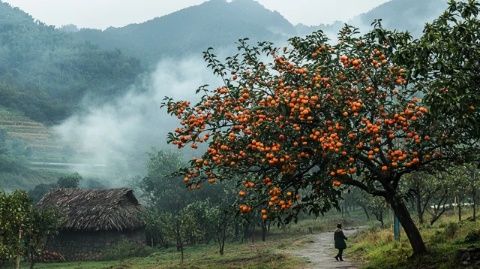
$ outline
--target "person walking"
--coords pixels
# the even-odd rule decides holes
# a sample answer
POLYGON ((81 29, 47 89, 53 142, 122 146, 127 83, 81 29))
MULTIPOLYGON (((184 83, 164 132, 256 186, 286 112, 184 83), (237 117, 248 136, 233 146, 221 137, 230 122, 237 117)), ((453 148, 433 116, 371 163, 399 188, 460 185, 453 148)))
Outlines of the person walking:
POLYGON ((347 238, 344 234, 342 228, 342 224, 338 223, 340 224, 337 224, 337 228, 334 233, 334 236, 335 248, 338 249, 338 253, 335 257, 336 260, 339 261, 343 261, 343 250, 347 248, 345 240, 347 240, 347 238))

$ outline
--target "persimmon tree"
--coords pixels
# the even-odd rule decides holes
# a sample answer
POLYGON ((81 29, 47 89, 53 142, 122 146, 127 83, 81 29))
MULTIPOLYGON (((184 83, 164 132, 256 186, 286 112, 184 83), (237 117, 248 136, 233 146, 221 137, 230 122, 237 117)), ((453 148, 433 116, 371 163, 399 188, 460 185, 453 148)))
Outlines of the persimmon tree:
POLYGON ((398 187, 403 175, 426 168, 438 161, 457 157, 448 129, 434 119, 420 97, 426 94, 409 83, 410 71, 397 62, 404 62, 411 40, 407 33, 392 32, 385 30, 377 23, 372 31, 361 36, 354 27, 347 26, 340 31, 337 44, 332 45, 320 30, 304 38, 292 38, 288 47, 278 48, 267 42, 262 42, 255 46, 249 45, 247 40, 240 40, 238 45, 239 53, 220 62, 210 49, 203 55, 210 68, 223 80, 223 85, 212 89, 204 85, 197 90, 201 100, 193 105, 186 101, 176 101, 166 97, 163 105, 180 120, 181 126, 169 135, 169 142, 181 148, 188 146, 196 149, 200 143, 208 143, 208 148, 201 158, 192 159, 183 181, 193 189, 205 182, 215 183, 218 174, 238 174, 247 179, 239 183, 239 195, 244 201, 238 207, 244 215, 258 209, 264 219, 284 213, 292 216, 302 210, 318 214, 337 206, 343 186, 354 186, 372 195, 385 198, 398 217, 410 241, 414 254, 426 253, 426 248, 418 229, 411 217, 398 187))

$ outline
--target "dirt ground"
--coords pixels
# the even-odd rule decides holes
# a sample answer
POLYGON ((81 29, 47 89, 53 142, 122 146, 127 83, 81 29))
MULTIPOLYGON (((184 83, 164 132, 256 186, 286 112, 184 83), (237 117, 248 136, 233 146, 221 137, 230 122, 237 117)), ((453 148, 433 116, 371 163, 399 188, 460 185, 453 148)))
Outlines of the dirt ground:
MULTIPOLYGON (((316 234, 311 236, 312 240, 308 243, 301 249, 291 252, 295 255, 307 259, 309 262, 309 269, 358 269, 349 261, 351 261, 350 257, 344 255, 344 261, 342 262, 336 261, 334 257, 338 251, 334 247, 333 235, 333 231, 329 232, 322 233, 316 234)), ((354 234, 359 230, 355 229, 345 229, 344 232, 347 238, 354 234)), ((347 239, 347 248, 349 243, 347 239)))

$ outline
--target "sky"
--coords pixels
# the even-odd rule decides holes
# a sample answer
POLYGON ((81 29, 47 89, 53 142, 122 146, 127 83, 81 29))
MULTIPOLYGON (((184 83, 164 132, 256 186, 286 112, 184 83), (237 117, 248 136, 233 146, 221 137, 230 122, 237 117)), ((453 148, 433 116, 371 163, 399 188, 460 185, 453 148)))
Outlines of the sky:
MULTIPOLYGON (((200 4, 206 0, 0 0, 6 2, 27 12, 37 19, 49 25, 61 26, 69 24, 74 24, 81 28, 91 28, 104 29, 111 26, 118 27, 133 23, 139 23, 157 17, 194 5, 200 4)), ((301 23, 308 25, 316 25, 324 23, 330 23, 336 20, 347 21, 354 16, 365 12, 389 0, 257 0, 263 5, 269 9, 277 11, 294 24, 301 23)))

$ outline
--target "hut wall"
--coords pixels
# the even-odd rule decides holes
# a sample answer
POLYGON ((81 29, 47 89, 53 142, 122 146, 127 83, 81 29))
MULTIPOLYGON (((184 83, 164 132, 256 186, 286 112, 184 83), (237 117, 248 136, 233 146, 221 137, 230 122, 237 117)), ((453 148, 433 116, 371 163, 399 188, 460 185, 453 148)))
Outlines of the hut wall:
POLYGON ((105 250, 119 242, 126 240, 136 244, 145 244, 145 233, 144 229, 139 229, 134 231, 125 231, 121 232, 117 231, 92 231, 94 232, 86 231, 61 231, 55 236, 48 240, 46 249, 49 251, 53 251, 62 254, 67 261, 88 260, 96 260, 101 259, 105 250))

